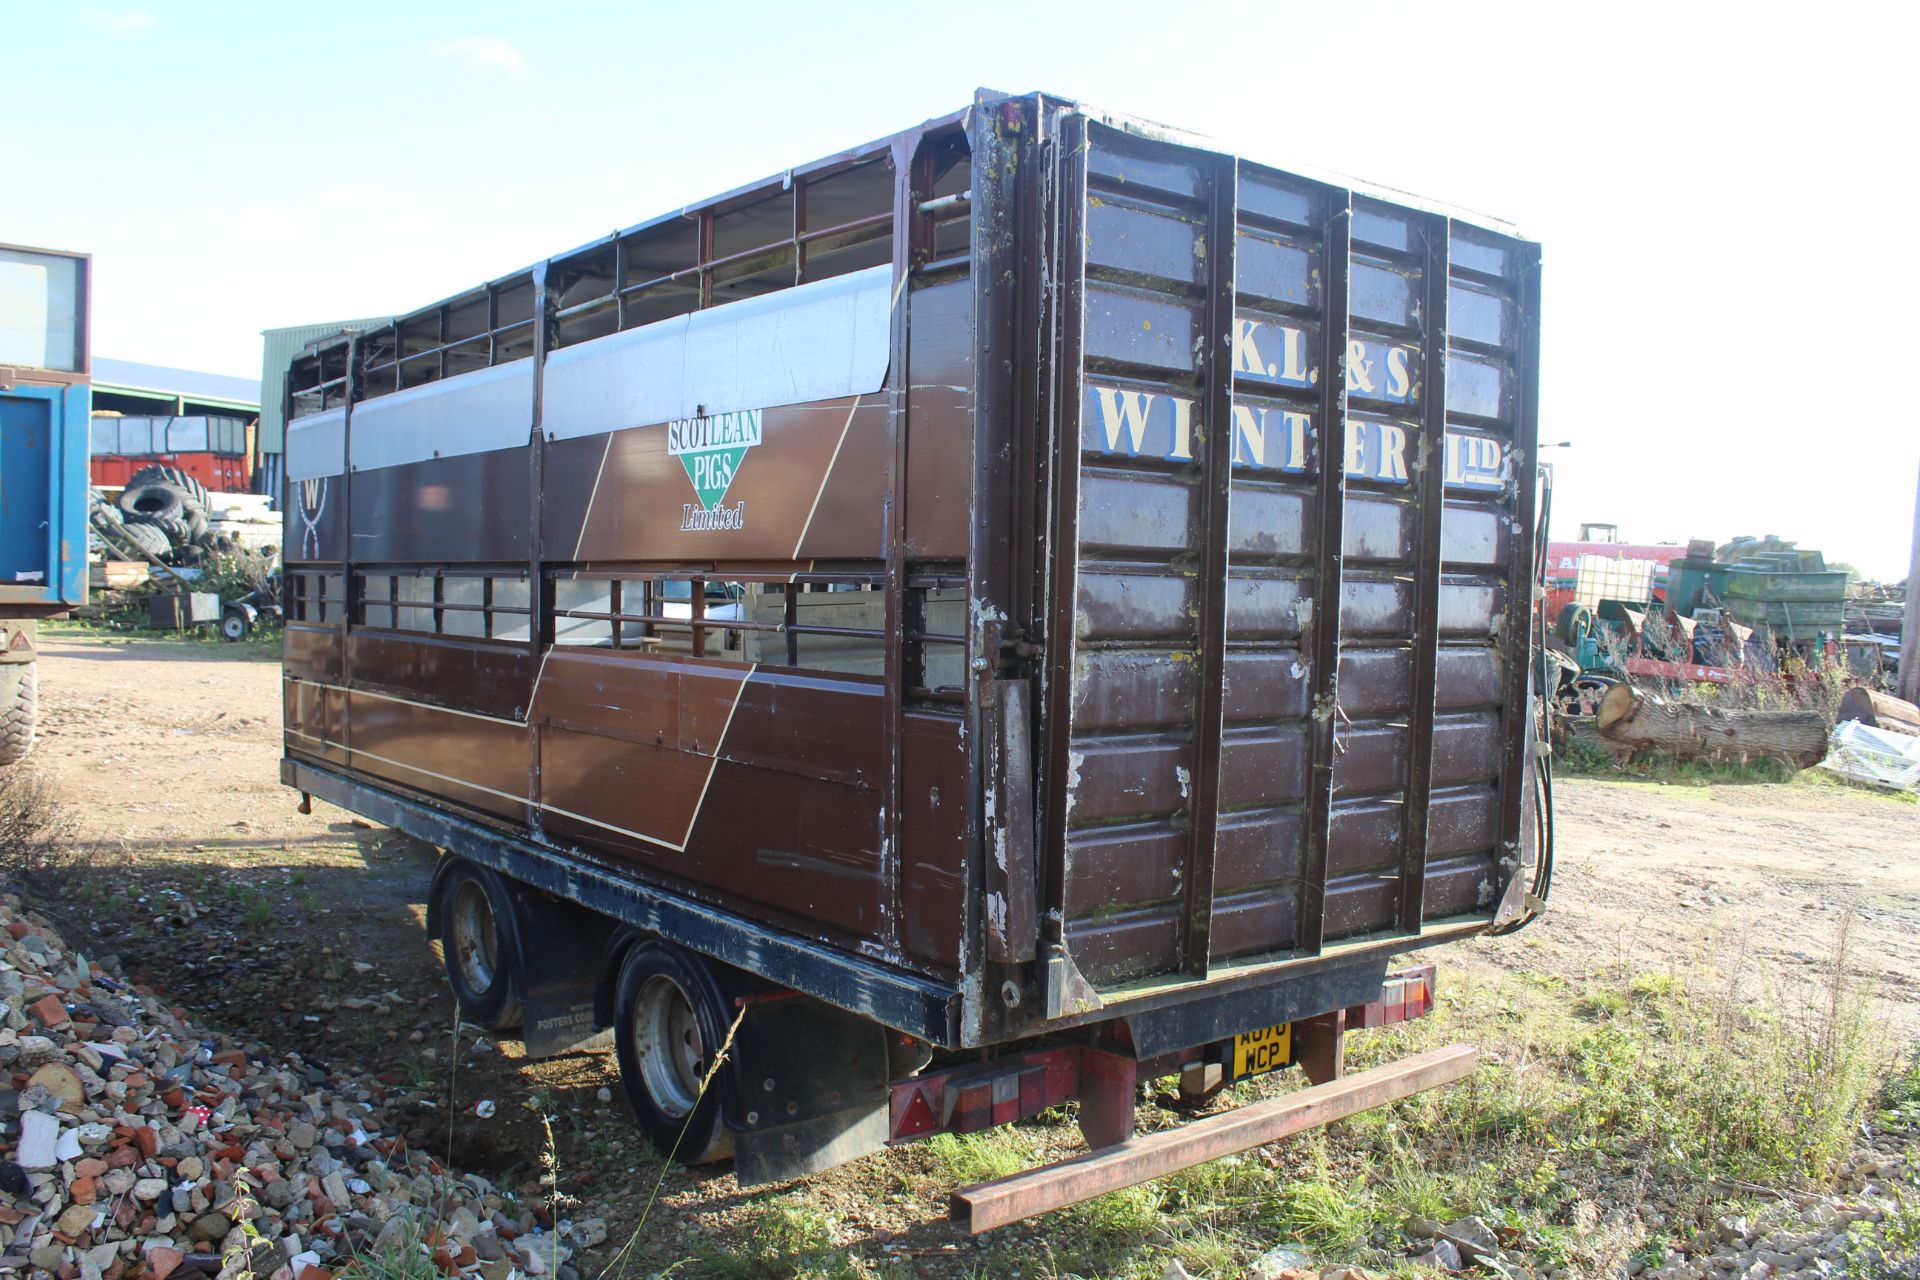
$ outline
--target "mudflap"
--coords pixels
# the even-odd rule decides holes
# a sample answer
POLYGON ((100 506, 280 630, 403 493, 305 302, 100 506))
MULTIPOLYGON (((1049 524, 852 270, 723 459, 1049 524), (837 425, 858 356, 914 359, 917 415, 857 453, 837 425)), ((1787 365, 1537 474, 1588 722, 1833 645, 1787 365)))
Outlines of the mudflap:
POLYGON ((805 996, 785 995, 750 1000, 733 1049, 740 1085, 726 1100, 725 1121, 734 1135, 736 1177, 742 1187, 790 1180, 834 1167, 883 1148, 889 1137, 888 1035, 882 1025, 805 996))
POLYGON ((510 881, 508 887, 515 906, 515 941, 520 960, 521 988, 519 995, 523 1015, 522 1040, 529 1058, 541 1058, 581 1049, 605 1048, 611 1045, 611 1031, 596 1028, 596 992, 602 959, 617 923, 607 917, 510 881))

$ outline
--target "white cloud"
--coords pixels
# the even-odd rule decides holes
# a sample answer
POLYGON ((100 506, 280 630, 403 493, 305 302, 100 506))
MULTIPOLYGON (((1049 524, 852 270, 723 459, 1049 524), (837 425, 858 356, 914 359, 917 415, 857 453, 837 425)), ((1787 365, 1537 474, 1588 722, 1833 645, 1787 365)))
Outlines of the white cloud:
POLYGON ((490 36, 465 36, 456 38, 431 42, 427 47, 429 53, 436 57, 453 60, 474 68, 496 70, 517 78, 525 74, 526 66, 525 57, 518 47, 506 39, 490 36))
POLYGON ((120 13, 112 13, 101 10, 88 10, 85 15, 88 23, 111 37, 119 38, 131 36, 154 27, 156 21, 150 13, 142 9, 135 9, 120 13))

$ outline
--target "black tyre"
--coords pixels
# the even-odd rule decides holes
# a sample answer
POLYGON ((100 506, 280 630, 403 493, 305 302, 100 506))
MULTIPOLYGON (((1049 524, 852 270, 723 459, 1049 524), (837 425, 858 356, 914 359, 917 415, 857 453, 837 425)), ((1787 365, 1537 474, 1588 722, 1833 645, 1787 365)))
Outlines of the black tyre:
POLYGON ((1597 714, 1601 703, 1617 682, 1613 678, 1585 672, 1573 681, 1565 705, 1569 714, 1581 716, 1592 716, 1597 714))
POLYGON ((521 1012, 515 991, 518 982, 517 955, 511 932, 512 905, 500 880, 464 862, 449 871, 440 888, 438 929, 447 976, 458 1003, 460 1016, 497 1032, 520 1026, 521 1012))
POLYGON ((119 538, 130 544, 149 559, 158 559, 171 549, 163 531, 150 525, 139 523, 125 523, 116 532, 119 538))
POLYGON ((1570 603, 1564 606, 1556 622, 1555 630, 1560 639, 1570 645, 1577 645, 1591 633, 1594 624, 1592 612, 1585 606, 1575 603, 1570 603))
POLYGON ((221 622, 221 632, 224 639, 233 642, 244 640, 252 629, 250 621, 244 613, 235 610, 224 613, 221 622))
POLYGON ((89 490, 89 519, 96 527, 105 528, 119 527, 124 521, 124 517, 118 506, 102 497, 98 490, 89 490))
POLYGON ((181 490, 186 499, 204 508, 208 506, 208 492, 203 484, 180 468, 161 465, 149 465, 132 474, 126 487, 130 489, 150 484, 168 486, 181 490))
POLYGON ((732 1135, 722 1120, 722 1097, 735 1086, 735 1068, 725 1063, 703 1093, 702 1088, 730 1025, 724 993, 711 967, 699 958, 661 941, 644 941, 633 947, 623 959, 616 990, 613 1031, 622 1084, 637 1123, 660 1153, 688 1166, 720 1160, 733 1155, 732 1135))
POLYGON ((137 516, 132 518, 131 523, 142 524, 160 531, 168 541, 169 545, 177 547, 191 544, 193 540, 187 519, 165 516, 137 516))
POLYGON ((130 485, 120 494, 119 505, 123 514, 129 521, 172 519, 185 520, 187 508, 187 494, 182 490, 170 485, 148 484, 139 486, 130 485))
POLYGON ((27 755, 33 745, 37 719, 37 662, 0 665, 0 766, 13 764, 27 755))

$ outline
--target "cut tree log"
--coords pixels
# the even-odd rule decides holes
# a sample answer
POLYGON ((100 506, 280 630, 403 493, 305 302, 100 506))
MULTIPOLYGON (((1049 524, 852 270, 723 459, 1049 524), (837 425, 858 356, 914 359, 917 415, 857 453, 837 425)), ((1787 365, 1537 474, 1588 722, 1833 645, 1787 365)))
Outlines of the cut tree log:
POLYGON ((1661 700, 1624 682, 1613 687, 1603 699, 1594 723, 1600 735, 1633 750, 1665 752, 1681 759, 1741 764, 1759 758, 1774 758, 1801 770, 1817 763, 1827 754, 1828 725, 1819 713, 1810 711, 1760 711, 1726 710, 1661 700))
POLYGON ((1838 716, 1839 721, 1857 720, 1869 726, 1907 734, 1920 735, 1920 707, 1899 698, 1861 686, 1856 686, 1847 690, 1839 703, 1838 716))
POLYGON ((1556 728, 1565 740, 1601 752, 1608 756, 1617 764, 1625 763, 1633 753, 1633 748, 1602 736, 1597 730, 1594 716, 1555 716, 1556 728))

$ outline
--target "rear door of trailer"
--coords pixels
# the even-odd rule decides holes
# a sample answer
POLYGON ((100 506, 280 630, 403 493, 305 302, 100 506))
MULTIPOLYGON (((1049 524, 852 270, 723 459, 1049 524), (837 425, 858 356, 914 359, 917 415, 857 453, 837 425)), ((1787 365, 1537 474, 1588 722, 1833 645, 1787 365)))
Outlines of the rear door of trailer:
POLYGON ((1517 864, 1524 784, 1532 522, 1538 247, 1460 222, 1073 115, 1064 116, 1060 146, 1060 420, 1053 456, 1048 668, 1041 708, 1042 915, 1081 973, 1107 999, 1265 964, 1482 929, 1517 864))

